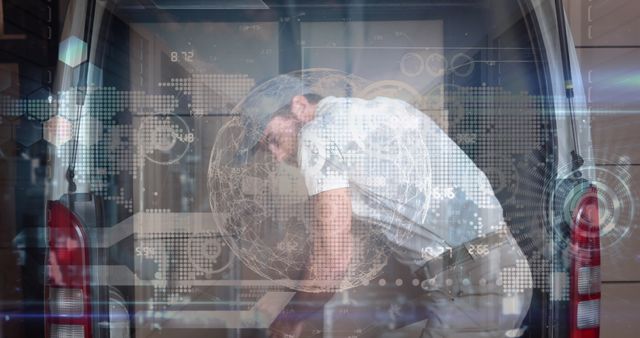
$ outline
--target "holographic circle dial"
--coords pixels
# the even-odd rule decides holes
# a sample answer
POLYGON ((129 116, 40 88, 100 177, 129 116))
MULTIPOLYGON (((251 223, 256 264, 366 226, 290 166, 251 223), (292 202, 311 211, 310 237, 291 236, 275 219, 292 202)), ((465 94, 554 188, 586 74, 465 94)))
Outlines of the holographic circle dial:
POLYGON ((193 267, 200 272, 208 275, 222 272, 230 266, 233 256, 228 252, 228 248, 225 242, 220 238, 220 234, 214 233, 195 233, 189 238, 188 245, 188 258, 193 267))
MULTIPOLYGON (((554 223, 553 227, 566 246, 570 244, 566 226, 561 226, 575 223, 579 207, 585 200, 590 198, 597 202, 597 209, 591 210, 593 216, 597 210, 597 224, 599 228, 600 242, 600 249, 604 250, 615 247, 622 239, 626 237, 637 228, 635 204, 636 199, 630 187, 630 180, 629 165, 623 161, 610 161, 611 156, 602 157, 595 151, 594 159, 588 159, 584 162, 590 163, 580 168, 580 178, 574 171, 567 171, 551 191, 552 198, 547 211, 554 223)), ((588 221, 590 225, 594 224, 592 219, 584 218, 581 221, 588 221)))
POLYGON ((180 117, 174 114, 162 115, 150 115, 143 118, 138 131, 138 137, 139 149, 143 156, 153 163, 165 165, 171 164, 180 160, 188 151, 190 144, 194 142, 195 138, 186 122, 180 117))

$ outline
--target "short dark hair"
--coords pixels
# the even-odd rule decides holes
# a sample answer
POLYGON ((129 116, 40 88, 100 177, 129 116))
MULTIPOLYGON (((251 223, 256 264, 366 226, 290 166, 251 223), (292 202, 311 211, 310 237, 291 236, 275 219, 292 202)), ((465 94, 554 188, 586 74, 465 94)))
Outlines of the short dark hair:
MULTIPOLYGON (((272 114, 271 119, 278 116, 283 117, 288 117, 292 116, 291 108, 291 104, 288 104, 282 107, 281 107, 272 114)), ((309 94, 305 94, 301 95, 306 98, 308 102, 312 104, 316 104, 325 97, 322 96, 314 93, 307 93, 309 94)))

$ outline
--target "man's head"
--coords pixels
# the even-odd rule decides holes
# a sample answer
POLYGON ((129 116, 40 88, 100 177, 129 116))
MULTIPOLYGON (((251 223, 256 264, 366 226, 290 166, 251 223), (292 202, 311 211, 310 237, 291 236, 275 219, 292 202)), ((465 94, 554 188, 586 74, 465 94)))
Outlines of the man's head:
POLYGON ((279 162, 285 162, 293 165, 297 165, 298 134, 301 128, 315 117, 317 103, 323 98, 315 94, 305 94, 303 95, 297 95, 292 98, 291 103, 281 108, 272 114, 271 118, 264 129, 262 136, 257 146, 261 147, 272 154, 275 159, 279 162))
MULTIPOLYGON (((289 157, 290 164, 295 157, 281 155, 282 146, 268 148, 261 140, 265 139, 266 126, 275 118, 269 131, 272 136, 290 137, 280 134, 290 134, 294 132, 295 137, 303 124, 313 119, 315 112, 315 106, 322 97, 315 95, 314 84, 300 74, 281 74, 257 86, 233 109, 239 116, 239 120, 244 128, 233 162, 233 166, 247 166, 257 150, 261 148, 267 150, 283 161, 289 157), (301 125, 296 125, 291 118, 295 118, 301 125)), ((292 153, 291 147, 297 147, 297 137, 290 140, 286 154, 292 153)))

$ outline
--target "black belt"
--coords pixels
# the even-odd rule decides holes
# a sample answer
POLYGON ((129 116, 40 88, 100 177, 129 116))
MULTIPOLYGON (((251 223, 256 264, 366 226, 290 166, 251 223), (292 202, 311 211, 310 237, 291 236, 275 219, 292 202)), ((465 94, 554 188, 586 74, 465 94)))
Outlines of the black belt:
POLYGON ((505 244, 517 244, 508 230, 491 232, 483 237, 476 238, 456 247, 446 251, 440 255, 429 260, 414 273, 422 279, 429 279, 434 277, 438 274, 456 265, 471 261, 486 255, 492 250, 505 244))

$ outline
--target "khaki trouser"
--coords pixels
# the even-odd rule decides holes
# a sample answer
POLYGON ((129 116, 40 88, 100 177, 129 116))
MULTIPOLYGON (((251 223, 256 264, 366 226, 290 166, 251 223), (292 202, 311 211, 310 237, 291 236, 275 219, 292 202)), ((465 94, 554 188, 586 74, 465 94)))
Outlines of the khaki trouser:
POLYGON ((519 337, 523 331, 520 327, 531 303, 532 289, 532 281, 530 269, 525 256, 511 236, 509 242, 493 249, 486 255, 473 260, 461 263, 430 278, 426 284, 426 292, 422 297, 427 310, 428 319, 421 336, 425 338, 442 337, 519 337))

